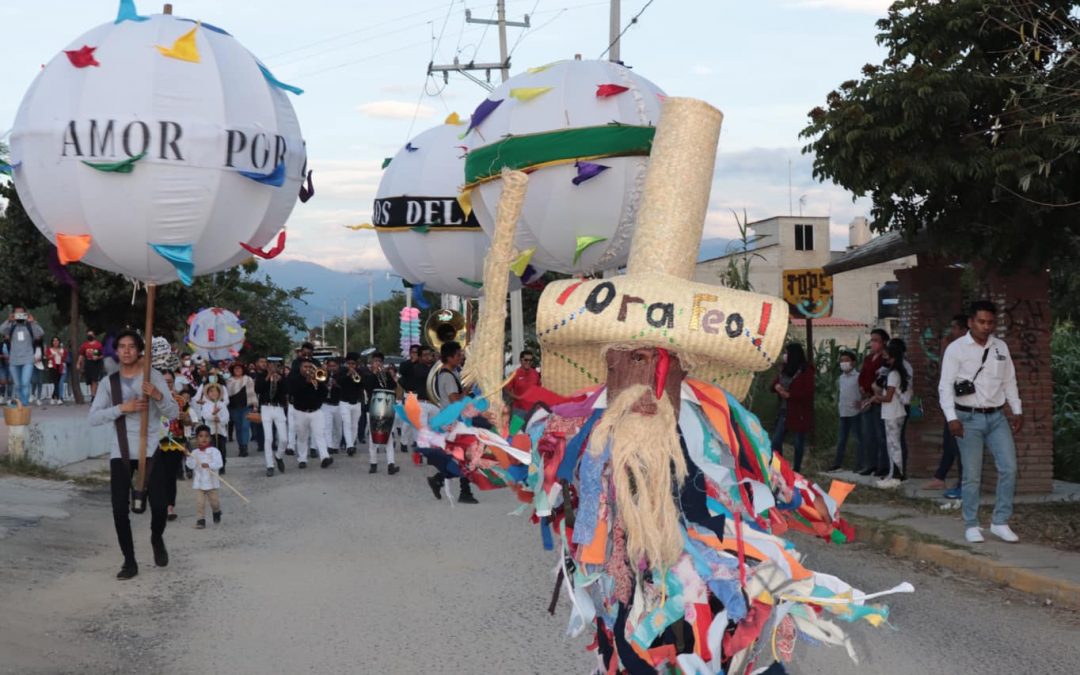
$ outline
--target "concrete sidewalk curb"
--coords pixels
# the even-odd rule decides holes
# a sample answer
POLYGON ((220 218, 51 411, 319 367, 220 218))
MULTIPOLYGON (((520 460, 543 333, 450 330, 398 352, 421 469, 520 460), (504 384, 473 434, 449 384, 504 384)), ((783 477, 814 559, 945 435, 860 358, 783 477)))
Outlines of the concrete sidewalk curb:
POLYGON ((862 516, 847 516, 847 520, 855 527, 855 542, 863 542, 898 556, 930 562, 945 568, 1013 588, 1017 590, 1050 599, 1057 606, 1080 610, 1080 584, 1043 575, 1027 569, 1000 563, 986 556, 977 555, 962 549, 921 541, 921 534, 906 526, 862 516))

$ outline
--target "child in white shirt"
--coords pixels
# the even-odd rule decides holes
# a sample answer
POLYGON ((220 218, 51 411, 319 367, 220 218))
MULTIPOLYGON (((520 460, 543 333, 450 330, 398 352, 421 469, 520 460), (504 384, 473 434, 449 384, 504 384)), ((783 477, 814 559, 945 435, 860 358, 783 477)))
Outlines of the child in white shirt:
POLYGON ((864 470, 862 431, 858 416, 862 410, 860 406, 860 395, 858 383, 859 373, 855 367, 856 357, 852 351, 842 351, 839 356, 840 375, 838 380, 839 436, 835 459, 828 472, 841 471, 843 467, 849 433, 854 430, 857 446, 856 471, 864 470))
POLYGON ((890 462, 888 475, 879 483, 879 487, 897 487, 904 478, 902 467, 902 435, 906 412, 903 399, 906 392, 911 389, 911 382, 904 364, 904 350, 899 344, 890 343, 887 347, 885 359, 888 368, 884 387, 879 388, 873 400, 881 404, 881 416, 885 427, 887 448, 890 462), (894 472, 898 475, 894 479, 894 472))
POLYGON ((211 429, 205 425, 200 425, 196 431, 196 448, 187 456, 186 466, 194 471, 192 485, 196 492, 197 521, 195 527, 199 529, 205 529, 205 504, 209 500, 212 511, 213 522, 217 525, 221 520, 221 511, 219 495, 220 481, 216 472, 223 467, 223 458, 217 448, 211 445, 211 429))
POLYGON ((204 392, 204 401, 199 407, 199 419, 210 428, 212 437, 212 445, 219 450, 222 460, 220 473, 225 475, 225 464, 227 460, 226 445, 227 440, 226 435, 229 416, 227 402, 222 400, 223 387, 215 383, 206 385, 204 392))

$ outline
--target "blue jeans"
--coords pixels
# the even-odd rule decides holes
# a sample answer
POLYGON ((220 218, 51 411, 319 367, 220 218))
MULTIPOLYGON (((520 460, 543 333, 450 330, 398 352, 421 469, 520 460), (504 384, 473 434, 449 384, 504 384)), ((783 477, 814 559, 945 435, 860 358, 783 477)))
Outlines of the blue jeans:
POLYGON ((861 460, 863 468, 876 468, 882 470, 887 470, 889 465, 885 435, 884 424, 881 418, 881 407, 878 403, 870 406, 859 416, 862 427, 863 449, 861 460))
POLYGON ((246 406, 242 408, 229 408, 230 420, 234 427, 235 438, 239 448, 246 450, 249 442, 250 434, 250 424, 247 418, 247 415, 250 409, 246 406))
POLYGON ((859 450, 863 443, 862 427, 858 415, 849 417, 840 417, 839 432, 839 438, 834 465, 838 466, 842 466, 844 461, 848 439, 850 432, 854 430, 857 446, 856 456, 857 461, 856 465, 859 469, 863 468, 861 463, 861 459, 859 450))
POLYGON ((15 390, 17 396, 24 406, 29 405, 29 398, 31 383, 35 369, 33 363, 21 365, 10 365, 11 378, 15 385, 15 390))
MULTIPOLYGON (((778 416, 776 425, 772 438, 772 450, 776 453, 782 455, 782 449, 783 443, 786 433, 786 410, 780 410, 778 416)), ((793 432, 795 436, 795 450, 793 467, 796 472, 800 471, 804 452, 806 432, 793 432)))
POLYGON ((957 411, 958 417, 964 428, 964 435, 957 440, 964 468, 962 480, 962 511, 966 527, 976 527, 978 523, 978 512, 984 447, 989 450, 994 459, 998 473, 995 504, 991 520, 994 525, 1006 524, 1012 514, 1016 477, 1016 454, 1013 436, 1006 417, 1002 411, 986 414, 957 411))

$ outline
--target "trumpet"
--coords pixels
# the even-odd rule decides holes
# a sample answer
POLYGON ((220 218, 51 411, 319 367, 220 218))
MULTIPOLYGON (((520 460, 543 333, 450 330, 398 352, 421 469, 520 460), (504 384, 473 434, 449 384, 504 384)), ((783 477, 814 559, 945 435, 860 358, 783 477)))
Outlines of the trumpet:
POLYGON ((361 384, 362 379, 361 375, 354 369, 350 369, 350 376, 352 380, 355 384, 361 384))
POLYGON ((314 378, 318 383, 325 383, 328 379, 328 374, 326 370, 322 368, 320 368, 315 371, 314 378))

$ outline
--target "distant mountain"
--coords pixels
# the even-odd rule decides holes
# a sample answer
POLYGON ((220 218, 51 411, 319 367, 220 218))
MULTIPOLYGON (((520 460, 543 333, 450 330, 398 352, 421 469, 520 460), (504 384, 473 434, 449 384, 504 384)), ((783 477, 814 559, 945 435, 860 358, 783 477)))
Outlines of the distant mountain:
MULTIPOLYGON (((369 302, 368 277, 364 274, 356 274, 334 270, 312 262, 274 259, 260 261, 258 274, 268 277, 278 286, 288 289, 304 287, 311 293, 305 297, 306 303, 298 303, 296 309, 311 327, 319 325, 325 315, 327 319, 343 314, 343 301, 348 300, 349 315, 369 302)), ((373 270, 374 281, 373 288, 374 303, 389 298, 392 291, 402 289, 400 278, 392 277, 387 279, 385 270, 373 270)))

